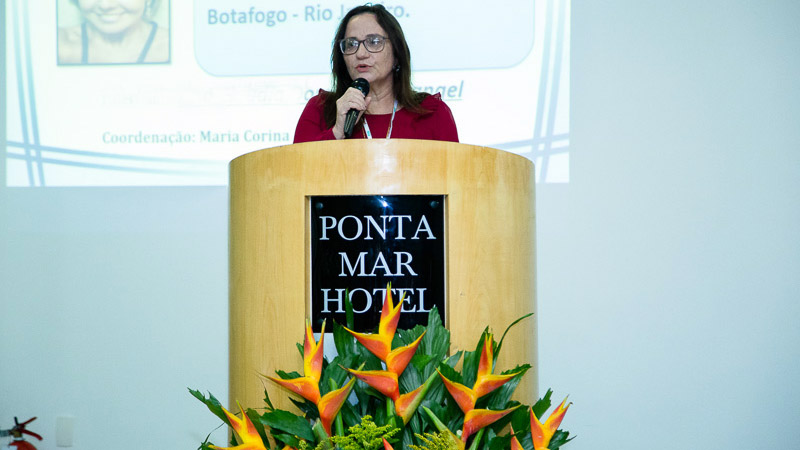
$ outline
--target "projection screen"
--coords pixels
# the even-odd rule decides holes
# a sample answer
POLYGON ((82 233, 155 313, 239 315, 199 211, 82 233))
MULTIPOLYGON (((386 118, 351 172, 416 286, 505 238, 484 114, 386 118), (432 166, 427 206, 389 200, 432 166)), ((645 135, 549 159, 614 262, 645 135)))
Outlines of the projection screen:
MULTIPOLYGON (((321 89, 330 89, 330 55, 333 36, 340 16, 358 3, 239 0, 127 0, 123 1, 71 0, 41 1, 11 0, 5 1, 5 112, 6 140, 4 144, 5 186, 163 186, 226 185, 227 165, 232 158, 254 150, 292 144, 296 122, 307 100, 321 89), (92 19, 112 27, 132 12, 112 8, 137 7, 145 8, 138 16, 153 35, 148 46, 130 41, 103 46, 96 42, 92 19), (117 5, 100 11, 97 3, 117 5)), ((569 0, 436 1, 407 0, 385 5, 400 21, 410 45, 415 89, 440 94, 454 112, 461 142, 497 148, 520 154, 536 162, 538 182, 561 183, 569 182, 569 0)))

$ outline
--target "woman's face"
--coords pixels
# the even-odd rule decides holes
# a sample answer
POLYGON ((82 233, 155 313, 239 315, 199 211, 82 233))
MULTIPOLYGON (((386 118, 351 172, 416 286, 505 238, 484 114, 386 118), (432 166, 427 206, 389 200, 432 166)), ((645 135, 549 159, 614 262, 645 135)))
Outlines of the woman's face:
POLYGON ((125 31, 142 20, 147 0, 78 0, 78 4, 85 19, 101 32, 107 34, 118 34, 125 31))
POLYGON ((352 17, 348 22, 345 33, 345 38, 354 38, 360 41, 364 39, 369 35, 379 35, 387 38, 383 50, 376 53, 367 52, 364 43, 360 44, 356 53, 349 55, 343 55, 348 72, 352 79, 363 78, 372 84, 376 82, 383 83, 392 80, 392 73, 395 61, 391 44, 386 32, 378 23, 374 14, 366 13, 352 17))

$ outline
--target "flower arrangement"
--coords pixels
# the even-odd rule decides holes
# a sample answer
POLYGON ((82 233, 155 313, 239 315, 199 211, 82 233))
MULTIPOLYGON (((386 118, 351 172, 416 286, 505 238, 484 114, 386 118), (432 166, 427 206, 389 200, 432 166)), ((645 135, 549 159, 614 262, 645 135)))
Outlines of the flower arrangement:
POLYGON ((435 309, 430 312, 427 326, 418 325, 409 330, 397 329, 404 297, 394 304, 390 285, 386 291, 377 334, 364 334, 353 331, 352 315, 348 299, 347 327, 333 323, 333 337, 338 355, 330 361, 323 357, 324 322, 318 343, 314 337, 311 326, 307 321, 302 349, 303 373, 277 371, 277 377, 265 376, 300 398, 291 398, 299 413, 274 408, 266 391, 264 413, 240 407, 239 415, 226 410, 213 395, 190 389, 191 393, 233 430, 229 447, 218 447, 205 440, 199 450, 329 450, 336 447, 346 450, 368 450, 402 448, 413 450, 524 450, 556 450, 571 439, 568 432, 558 428, 569 406, 564 399, 543 423, 541 417, 551 405, 551 390, 533 405, 522 405, 511 397, 521 378, 532 367, 527 363, 495 375, 495 364, 506 334, 511 327, 532 314, 526 315, 509 325, 499 342, 495 341, 488 328, 484 330, 474 351, 459 351, 449 356, 450 336, 435 309))

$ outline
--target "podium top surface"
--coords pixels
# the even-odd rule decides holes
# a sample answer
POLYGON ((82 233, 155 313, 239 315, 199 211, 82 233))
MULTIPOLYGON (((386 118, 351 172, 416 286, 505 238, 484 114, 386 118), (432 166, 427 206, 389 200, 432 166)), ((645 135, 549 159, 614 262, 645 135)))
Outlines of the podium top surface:
POLYGON ((304 154, 319 156, 317 152, 326 152, 331 154, 327 156, 340 155, 344 152, 351 152, 353 157, 358 156, 382 155, 394 153, 398 154, 406 152, 422 152, 428 157, 443 157, 445 153, 478 151, 488 155, 515 160, 517 164, 534 166, 531 160, 519 155, 495 148, 452 142, 409 139, 352 139, 350 140, 337 140, 310 142, 301 143, 255 150, 236 157, 230 162, 231 166, 245 164, 252 159, 262 157, 266 153, 273 155, 279 154, 288 157, 294 157, 304 154))

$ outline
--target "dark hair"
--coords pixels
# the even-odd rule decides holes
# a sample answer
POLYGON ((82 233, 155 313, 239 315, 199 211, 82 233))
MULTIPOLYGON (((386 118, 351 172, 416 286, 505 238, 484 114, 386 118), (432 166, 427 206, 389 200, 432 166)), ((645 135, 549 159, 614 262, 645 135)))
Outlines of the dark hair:
POLYGON ((344 60, 344 56, 339 49, 338 42, 345 37, 346 29, 351 18, 363 14, 371 14, 375 15, 377 22, 387 33, 397 64, 397 70, 393 71, 393 94, 399 105, 408 110, 419 113, 428 112, 419 105, 428 94, 414 91, 411 84, 410 52, 401 27, 396 18, 380 4, 369 4, 353 8, 344 16, 339 25, 332 43, 331 61, 332 69, 332 92, 328 92, 323 95, 324 115, 327 126, 334 126, 336 119, 336 102, 353 83, 344 60))

